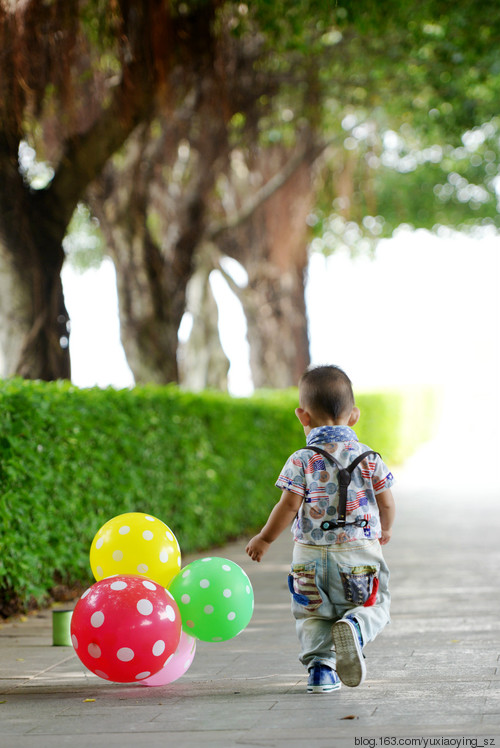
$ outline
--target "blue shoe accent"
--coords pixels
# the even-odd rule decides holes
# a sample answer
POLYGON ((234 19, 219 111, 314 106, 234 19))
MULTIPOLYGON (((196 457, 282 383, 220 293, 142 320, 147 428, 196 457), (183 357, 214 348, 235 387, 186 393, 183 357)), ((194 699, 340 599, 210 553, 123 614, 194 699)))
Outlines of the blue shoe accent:
POLYGON ((358 636, 359 642, 361 647, 363 647, 363 638, 361 632, 360 626, 357 620, 354 618, 350 616, 346 616, 346 620, 347 619, 353 623, 356 629, 358 636))
POLYGON ((315 663, 309 670, 309 675, 307 687, 307 693, 328 693, 340 689, 341 683, 335 671, 329 667, 320 663, 315 663))
POLYGON ((344 684, 350 687, 355 687, 360 685, 364 680, 366 673, 366 669, 362 647, 363 642, 358 622, 352 618, 347 617, 336 622, 332 628, 332 635, 334 647, 336 654, 336 666, 339 677, 344 684))

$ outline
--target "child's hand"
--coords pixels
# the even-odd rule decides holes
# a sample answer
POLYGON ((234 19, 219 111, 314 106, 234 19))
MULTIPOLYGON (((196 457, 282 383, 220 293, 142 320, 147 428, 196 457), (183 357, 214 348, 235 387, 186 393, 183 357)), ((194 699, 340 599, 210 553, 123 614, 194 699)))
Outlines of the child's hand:
POLYGON ((270 543, 269 543, 261 538, 260 533, 251 539, 248 544, 246 548, 246 552, 252 560, 259 562, 262 558, 266 551, 269 549, 270 543))
POLYGON ((392 535, 392 529, 390 530, 382 530, 381 535, 379 539, 380 544, 383 545, 387 544, 390 540, 392 535))

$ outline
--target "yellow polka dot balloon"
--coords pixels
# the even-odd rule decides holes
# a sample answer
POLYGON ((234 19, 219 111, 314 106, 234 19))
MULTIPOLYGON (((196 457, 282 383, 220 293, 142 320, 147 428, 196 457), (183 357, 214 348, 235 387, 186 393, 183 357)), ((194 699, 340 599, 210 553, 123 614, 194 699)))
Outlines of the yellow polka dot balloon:
POLYGON ((150 515, 137 512, 132 512, 119 515, 105 523, 94 536, 90 551, 90 562, 93 574, 97 581, 111 576, 124 574, 143 575, 166 588, 181 568, 181 553, 176 537, 168 526, 160 520, 150 515))

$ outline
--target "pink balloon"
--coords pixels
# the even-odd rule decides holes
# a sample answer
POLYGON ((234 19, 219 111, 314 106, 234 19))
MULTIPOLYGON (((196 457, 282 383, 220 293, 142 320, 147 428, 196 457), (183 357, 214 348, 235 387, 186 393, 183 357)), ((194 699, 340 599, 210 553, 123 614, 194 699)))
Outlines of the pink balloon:
POLYGON ((181 619, 177 605, 171 594, 161 585, 143 576, 121 575, 100 580, 84 593, 74 609, 71 625, 71 638, 76 654, 88 669, 103 679, 119 682, 139 682, 159 672, 178 647, 181 631, 181 619))
POLYGON ((161 670, 157 673, 139 682, 146 686, 162 686, 173 682, 186 673, 193 661, 196 648, 196 639, 182 630, 178 647, 174 654, 171 655, 161 670))

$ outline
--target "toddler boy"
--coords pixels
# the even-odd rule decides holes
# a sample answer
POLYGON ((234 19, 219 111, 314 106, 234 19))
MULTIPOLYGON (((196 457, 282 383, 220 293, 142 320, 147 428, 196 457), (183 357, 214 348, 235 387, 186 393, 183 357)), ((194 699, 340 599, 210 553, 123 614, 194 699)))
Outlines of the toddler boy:
POLYGON ((320 366, 306 371, 299 383, 299 406, 295 411, 304 429, 307 447, 297 451, 289 457, 276 484, 282 491, 281 498, 272 510, 265 526, 247 545, 246 551, 253 560, 260 561, 272 543, 293 520, 294 546, 289 586, 292 594, 292 609, 301 650, 300 660, 309 671, 307 691, 311 693, 326 693, 339 689, 342 683, 353 688, 363 683, 366 671, 362 647, 375 638, 390 619, 389 571, 383 557, 381 546, 389 542, 395 514, 394 500, 390 488, 394 478, 378 454, 359 442, 353 429, 361 413, 355 405, 351 381, 341 369, 335 366, 320 366), (348 466, 352 469, 349 483, 348 466))

